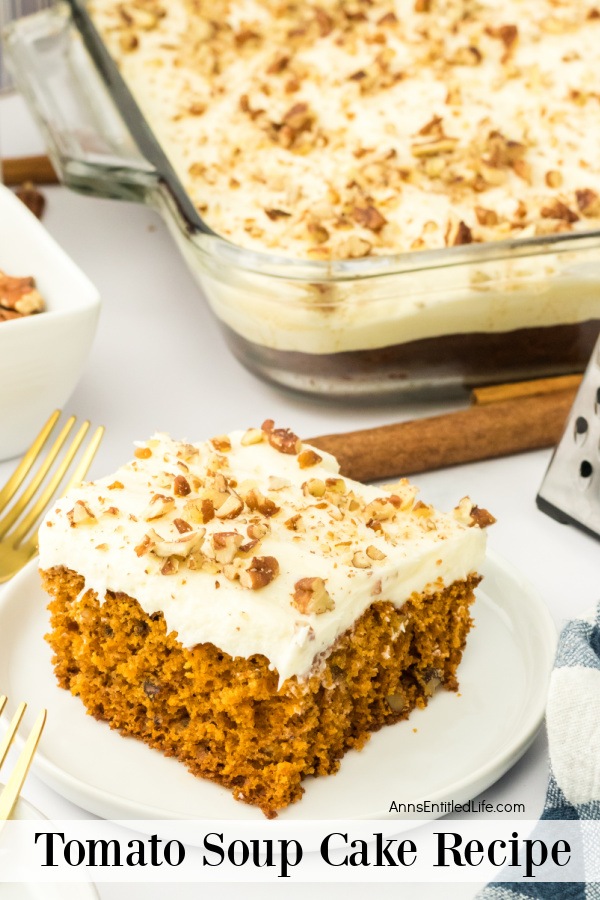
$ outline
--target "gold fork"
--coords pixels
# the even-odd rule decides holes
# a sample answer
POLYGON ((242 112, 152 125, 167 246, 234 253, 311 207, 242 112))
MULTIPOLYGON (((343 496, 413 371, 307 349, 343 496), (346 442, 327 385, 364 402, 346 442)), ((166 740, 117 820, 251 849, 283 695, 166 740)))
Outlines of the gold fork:
MULTIPOLYGON (((46 718, 46 712, 44 708, 38 715, 8 780, 3 790, 0 794, 0 823, 9 819, 16 803, 29 769, 43 730, 46 718)), ((26 708, 26 703, 21 703, 14 714, 6 732, 0 742, 0 768, 1 768, 12 745, 18 728, 26 708)), ((0 695, 0 715, 7 701, 7 696, 0 695)))
MULTIPOLYGON (((0 491, 0 513, 7 510, 0 522, 0 583, 4 582, 21 569, 37 550, 37 532, 35 526, 56 494, 89 429, 89 422, 83 422, 71 442, 65 448, 63 457, 46 482, 51 469, 67 440, 75 421, 73 415, 67 420, 45 455, 41 456, 43 448, 53 432, 61 413, 58 409, 48 420, 5 485, 0 491), (11 502, 38 458, 41 462, 38 469, 20 495, 8 509, 11 502)), ((103 427, 97 427, 62 493, 83 480, 97 450, 104 431, 103 427)))

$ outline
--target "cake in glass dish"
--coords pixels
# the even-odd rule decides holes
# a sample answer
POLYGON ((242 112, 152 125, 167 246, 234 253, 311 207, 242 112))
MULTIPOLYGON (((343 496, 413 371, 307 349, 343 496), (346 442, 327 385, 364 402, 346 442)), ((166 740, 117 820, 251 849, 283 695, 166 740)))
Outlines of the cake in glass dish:
POLYGON ((324 0, 317 4, 246 0, 70 0, 41 21, 12 29, 8 44, 16 76, 50 138, 52 156, 66 183, 87 193, 141 200, 160 210, 221 325, 231 349, 249 369, 279 384, 325 396, 456 394, 478 385, 583 371, 600 329, 600 167, 597 154, 598 93, 594 90, 600 15, 592 0, 506 0, 324 0))
MULTIPOLYGON (((345 394, 464 386, 574 371, 585 366, 600 327, 600 276, 564 248, 552 255, 552 240, 600 229, 600 167, 595 149, 599 99, 594 91, 600 16, 591 0, 572 3, 474 0, 327 0, 315 5, 277 2, 161 0, 90 0, 88 10, 135 99, 205 224, 237 247, 290 260, 334 263, 329 273, 289 272, 289 280, 268 279, 248 272, 202 272, 201 282, 236 355, 253 370, 292 387, 345 394), (503 242, 494 263, 474 254, 467 267, 455 253, 445 261, 431 254, 503 242), (543 259, 537 244, 526 261, 518 259, 508 242, 542 241, 550 238, 543 259), (336 264, 390 259, 391 266, 334 270, 336 264)), ((246 260, 254 273, 269 272, 270 259, 246 260)))
POLYGON ((44 586, 52 597, 49 639, 58 684, 79 696, 90 714, 182 761, 193 773, 226 786, 236 799, 259 807, 269 818, 301 797, 305 777, 335 773, 348 749, 360 749, 375 729, 406 719, 415 707, 424 707, 438 686, 456 691, 458 668, 472 620, 469 612, 485 551, 484 526, 494 519, 465 498, 447 515, 416 499, 416 490, 406 479, 387 489, 360 484, 340 475, 334 457, 315 450, 269 420, 260 427, 191 445, 159 435, 137 447, 133 460, 109 477, 75 488, 54 507, 40 530, 40 565, 44 586))
POLYGON ((318 4, 256 0, 89 0, 88 9, 145 116, 167 152, 196 207, 213 230, 241 247, 315 259, 348 259, 521 237, 557 234, 600 225, 600 166, 596 155, 598 98, 594 91, 600 24, 599 10, 590 0, 567 3, 550 0, 509 0, 501 4, 487 0, 323 0, 318 4))

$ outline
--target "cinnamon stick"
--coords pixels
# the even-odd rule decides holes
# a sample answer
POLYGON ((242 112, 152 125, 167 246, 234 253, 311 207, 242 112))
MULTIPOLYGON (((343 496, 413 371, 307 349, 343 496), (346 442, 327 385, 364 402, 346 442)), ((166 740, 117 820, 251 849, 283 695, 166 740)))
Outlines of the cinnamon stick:
POLYGON ((575 374, 524 381, 505 384, 493 385, 476 388, 472 391, 471 402, 475 404, 486 404, 514 398, 555 392, 568 389, 578 389, 584 376, 575 374))
POLYGON ((58 176, 49 158, 43 155, 35 156, 11 158, 3 159, 0 166, 4 182, 7 186, 16 186, 29 181, 35 184, 53 184, 58 183, 58 176))
POLYGON ((552 446, 559 441, 576 395, 576 388, 479 405, 447 414, 343 434, 332 434, 309 439, 310 444, 337 456, 343 475, 361 481, 369 481, 433 470, 453 465, 494 458, 552 446))

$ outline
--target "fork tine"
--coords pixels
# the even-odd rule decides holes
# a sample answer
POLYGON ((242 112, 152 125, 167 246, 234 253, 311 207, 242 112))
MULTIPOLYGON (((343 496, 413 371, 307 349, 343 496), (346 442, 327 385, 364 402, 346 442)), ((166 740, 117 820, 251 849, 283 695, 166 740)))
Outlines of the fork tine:
POLYGON ((11 510, 0 522, 0 539, 4 536, 13 523, 18 519, 36 492, 57 456, 69 433, 75 421, 75 417, 71 416, 64 425, 43 462, 23 493, 15 502, 11 510))
POLYGON ((79 429, 65 455, 38 499, 31 509, 11 535, 13 545, 17 545, 33 526, 53 497, 76 454, 89 428, 89 421, 85 421, 79 429))
POLYGON ((28 772, 45 724, 47 710, 43 709, 38 715, 12 772, 0 797, 0 822, 7 820, 10 816, 20 793, 23 784, 28 772))
POLYGON ((61 414, 61 410, 56 410, 50 417, 43 427, 38 435, 9 479, 0 491, 0 511, 8 503, 26 476, 38 456, 40 451, 53 429, 61 414))
MULTIPOLYGON (((73 487, 77 486, 83 480, 96 453, 103 436, 105 430, 103 426, 99 426, 94 433, 86 449, 73 474, 62 493, 65 494, 73 487)), ((20 549, 33 555, 37 548, 38 535, 36 531, 27 541, 21 544, 20 549)))
POLYGON ((7 753, 24 713, 26 709, 26 703, 21 703, 14 714, 8 727, 7 731, 0 742, 0 767, 1 767, 6 757, 7 753))
POLYGON ((74 471, 65 489, 65 493, 72 488, 80 484, 83 480, 93 460, 104 433, 104 426, 98 426, 91 439, 80 461, 74 471))

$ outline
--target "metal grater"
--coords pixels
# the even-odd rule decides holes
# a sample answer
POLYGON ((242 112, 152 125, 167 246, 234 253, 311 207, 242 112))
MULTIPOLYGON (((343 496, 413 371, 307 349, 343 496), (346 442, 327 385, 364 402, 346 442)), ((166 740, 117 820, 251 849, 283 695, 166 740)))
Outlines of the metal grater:
POLYGON ((600 539, 600 338, 594 350, 570 414, 562 437, 554 452, 536 501, 539 509, 565 524, 572 524, 600 539))

